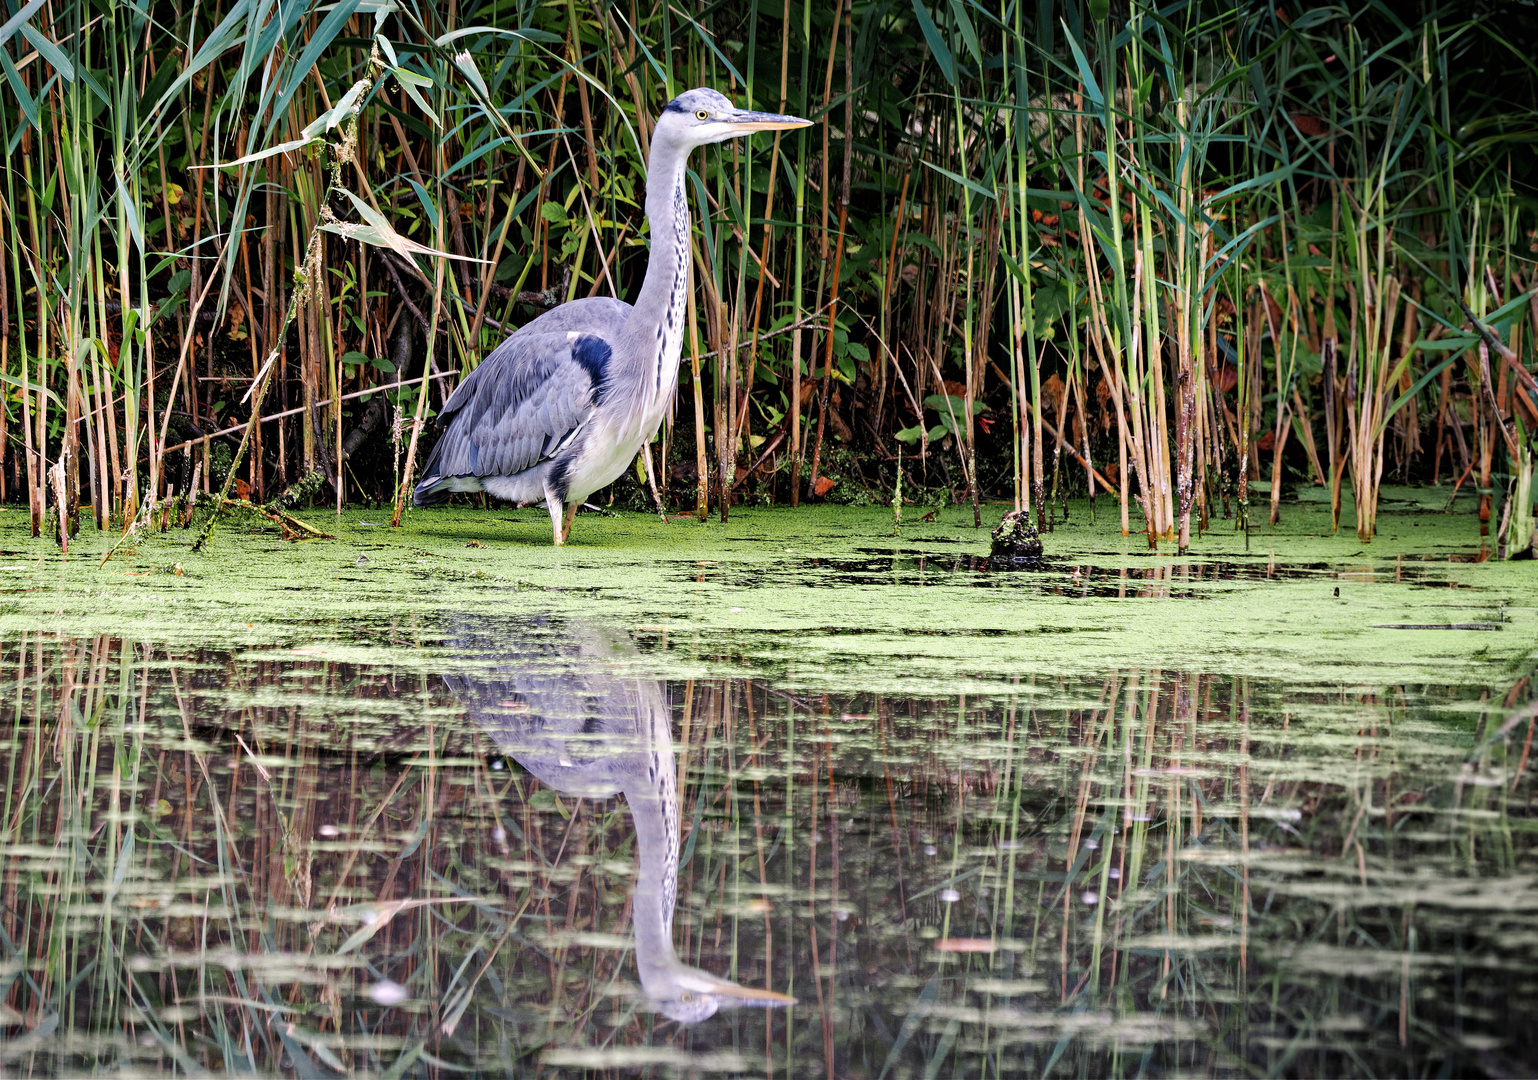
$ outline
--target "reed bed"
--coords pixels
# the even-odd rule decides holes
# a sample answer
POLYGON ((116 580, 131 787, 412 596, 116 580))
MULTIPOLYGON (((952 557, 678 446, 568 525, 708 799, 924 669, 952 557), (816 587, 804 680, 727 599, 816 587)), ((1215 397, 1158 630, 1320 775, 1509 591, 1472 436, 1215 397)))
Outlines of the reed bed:
MULTIPOLYGON (((1244 529, 1259 487, 1275 523, 1288 485, 1321 484, 1369 541, 1384 476, 1474 488, 1482 532, 1510 557, 1532 550, 1535 293, 1532 137, 1535 19, 1508 6, 1360 3, 1331 8, 1057 0, 1040 3, 636 4, 220 2, 143 8, 29 1, 3 23, 0 315, 0 497, 30 503, 34 533, 129 527, 169 501, 228 494, 289 507, 402 502, 444 396, 505 334, 550 305, 586 295, 632 295, 647 257, 640 201, 651 117, 679 89, 709 84, 750 105, 795 111, 820 122, 807 132, 710 150, 696 159, 695 301, 676 416, 657 439, 659 497, 703 515, 742 502, 908 500, 940 505, 1008 501, 1050 529, 1069 494, 1110 495, 1123 528, 1184 549, 1219 516, 1244 529)), ((648 508, 641 469, 598 499, 648 508)))
MULTIPOLYGON (((8 641, 0 654, 6 696, 0 810, 0 1056, 9 1075, 57 1075, 86 1069, 443 1076, 467 1069, 527 1075, 667 1075, 687 1069, 783 1076, 1282 1074, 1521 1072, 1533 1058, 1530 984, 1510 973, 1531 968, 1531 684, 1519 671, 1502 695, 1432 687, 1284 687, 1227 676, 1127 668, 1098 679, 1019 679, 964 696, 823 695, 798 672, 670 683, 683 836, 674 945, 685 962, 799 996, 789 1012, 748 1011, 681 1028, 640 1008, 626 940, 633 837, 622 800, 577 800, 542 787, 470 725, 435 676, 292 654, 167 651, 146 643, 36 635, 8 641)), ((665 646, 695 666, 748 662, 680 640, 665 646)), ((371 638, 376 648, 416 646, 424 630, 407 624, 371 638)))

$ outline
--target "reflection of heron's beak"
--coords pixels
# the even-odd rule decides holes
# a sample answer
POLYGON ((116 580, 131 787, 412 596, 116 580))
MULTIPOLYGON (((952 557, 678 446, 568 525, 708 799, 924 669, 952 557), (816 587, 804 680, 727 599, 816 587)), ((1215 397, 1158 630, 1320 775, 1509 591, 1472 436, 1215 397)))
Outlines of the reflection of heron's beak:
POLYGON ((773 1007, 794 1005, 798 1002, 794 997, 765 989, 743 986, 733 983, 725 982, 711 991, 715 996, 732 999, 735 1003, 746 1006, 773 1007))
POLYGON ((743 133, 766 130, 787 130, 811 126, 812 121, 789 115, 737 110, 721 121, 733 133, 743 133))

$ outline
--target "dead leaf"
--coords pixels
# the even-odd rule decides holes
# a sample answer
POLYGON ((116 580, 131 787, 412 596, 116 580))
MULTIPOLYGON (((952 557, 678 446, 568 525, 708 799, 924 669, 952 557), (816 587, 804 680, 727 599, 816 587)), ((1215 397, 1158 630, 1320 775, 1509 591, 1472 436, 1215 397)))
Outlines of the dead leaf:
POLYGON ((1292 121, 1302 135, 1314 137, 1327 134, 1329 130, 1329 125, 1324 119, 1316 115, 1304 112, 1294 112, 1290 114, 1292 121))

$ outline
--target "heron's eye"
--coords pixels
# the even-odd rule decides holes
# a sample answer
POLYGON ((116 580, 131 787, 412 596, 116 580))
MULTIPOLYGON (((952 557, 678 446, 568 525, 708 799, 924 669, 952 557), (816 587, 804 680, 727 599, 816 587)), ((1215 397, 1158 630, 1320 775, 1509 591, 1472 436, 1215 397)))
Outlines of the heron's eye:
MULTIPOLYGON (((685 991, 680 994, 680 1001, 684 1003, 692 1002, 693 998, 692 992, 685 991)), ((696 114, 703 117, 707 114, 702 113, 696 114)))
POLYGON ((709 119, 710 115, 708 111, 704 110, 700 110, 695 113, 697 119, 703 121, 709 119))

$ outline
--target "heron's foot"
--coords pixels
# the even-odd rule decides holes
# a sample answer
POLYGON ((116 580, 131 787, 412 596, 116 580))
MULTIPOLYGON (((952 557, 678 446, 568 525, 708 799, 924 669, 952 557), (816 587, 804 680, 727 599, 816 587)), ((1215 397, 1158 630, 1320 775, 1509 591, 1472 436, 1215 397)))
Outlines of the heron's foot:
POLYGON ((565 506, 556 496, 548 494, 545 503, 551 519, 554 546, 563 546, 567 533, 567 523, 563 519, 565 506))

